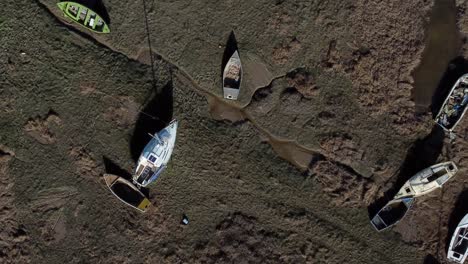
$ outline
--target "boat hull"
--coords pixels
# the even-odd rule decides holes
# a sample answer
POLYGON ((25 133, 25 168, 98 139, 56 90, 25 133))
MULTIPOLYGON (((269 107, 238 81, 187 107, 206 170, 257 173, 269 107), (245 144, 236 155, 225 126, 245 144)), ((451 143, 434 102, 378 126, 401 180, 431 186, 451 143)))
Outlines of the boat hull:
POLYGON ((87 29, 96 33, 110 33, 109 27, 102 17, 92 10, 85 6, 81 4, 74 2, 68 1, 60 2, 56 5, 63 11, 64 16, 69 18, 76 23, 87 29))
POLYGON ((109 189, 119 200, 125 204, 144 213, 151 204, 151 203, 141 191, 137 188, 130 182, 122 178, 115 175, 109 174, 104 174, 104 178, 109 189))
POLYGON ((468 74, 465 74, 456 81, 449 94, 442 105, 437 115, 436 114, 435 122, 447 132, 452 133, 455 128, 459 123, 462 119, 466 112, 468 108, 468 74))
POLYGON ((138 160, 133 176, 133 180, 136 185, 140 187, 145 187, 156 181, 167 166, 170 160, 175 144, 178 125, 178 121, 173 120, 167 127, 155 134, 148 144, 145 147, 138 160))
POLYGON ((394 197, 396 199, 407 197, 418 197, 429 193, 441 187, 450 179, 457 173, 458 169, 453 162, 449 161, 450 162, 445 162, 434 165, 428 168, 424 169, 416 174, 408 180, 394 197))
POLYGON ((384 230, 398 223, 407 213, 410 209, 414 202, 414 198, 404 198, 402 199, 395 199, 389 202, 372 218, 371 223, 374 228, 379 232, 384 230))
POLYGON ((468 213, 460 222, 457 227, 452 237, 450 245, 448 250, 447 257, 450 261, 457 263, 464 263, 467 257, 468 253, 468 213))
POLYGON ((223 94, 225 99, 233 100, 237 100, 240 90, 242 79, 242 74, 243 74, 241 61, 239 55, 238 51, 235 51, 227 63, 223 72, 223 94))

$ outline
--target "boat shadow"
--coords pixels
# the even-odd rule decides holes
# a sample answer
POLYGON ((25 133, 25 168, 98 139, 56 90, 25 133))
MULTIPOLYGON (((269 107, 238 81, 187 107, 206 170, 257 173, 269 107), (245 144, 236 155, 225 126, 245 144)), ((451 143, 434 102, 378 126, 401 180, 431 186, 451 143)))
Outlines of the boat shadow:
POLYGON ((105 156, 103 156, 103 162, 105 169, 106 173, 116 175, 125 179, 129 181, 132 181, 132 176, 129 172, 122 168, 107 157, 105 156))
POLYGON ((370 205, 368 207, 368 213, 370 219, 394 197, 405 183, 408 180, 415 174, 423 169, 435 164, 442 150, 444 138, 444 131, 438 126, 434 125, 431 133, 422 139, 418 139, 408 151, 404 161, 400 167, 396 176, 396 179, 390 188, 386 191, 385 191, 383 196, 379 198, 370 205))
POLYGON ((424 258, 423 264, 438 264, 440 263, 433 255, 429 254, 424 258))
POLYGON ((224 69, 226 65, 230 58, 238 48, 237 41, 235 36, 234 31, 231 31, 226 44, 222 59, 221 66, 221 71, 220 69, 221 76, 221 80, 223 80, 223 75, 224 69))
POLYGON ((130 153, 133 160, 136 163, 141 153, 146 145, 150 140, 152 135, 161 130, 172 120, 173 114, 173 84, 172 79, 163 87, 159 90, 154 85, 151 98, 146 104, 144 108, 141 110, 135 125, 133 133, 130 140, 130 153))
POLYGON ((461 192, 456 201, 455 205, 449 218, 447 229, 446 246, 445 248, 447 253, 449 248, 452 237, 453 234, 457 226, 462 219, 468 212, 468 203, 465 201, 468 201, 468 189, 461 192))
POLYGON ((461 57, 457 57, 450 62, 434 93, 433 98, 432 96, 431 111, 434 119, 441 107, 446 98, 447 97, 456 81, 464 74, 468 72, 468 61, 461 57))
POLYGON ((109 26, 111 22, 110 17, 106 9, 102 0, 73 0, 73 2, 77 3, 89 8, 96 13, 97 13, 109 26))

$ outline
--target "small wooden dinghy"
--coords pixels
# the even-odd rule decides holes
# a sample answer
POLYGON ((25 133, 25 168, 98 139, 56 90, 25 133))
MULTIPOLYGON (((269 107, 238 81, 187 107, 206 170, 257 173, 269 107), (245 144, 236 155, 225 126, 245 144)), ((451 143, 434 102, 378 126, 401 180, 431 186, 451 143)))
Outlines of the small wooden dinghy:
POLYGON ((107 24, 102 17, 92 10, 80 4, 74 2, 67 1, 63 2, 60 2, 56 5, 64 12, 64 16, 68 17, 77 23, 94 32, 99 33, 109 33, 110 30, 107 24))
POLYGON ((453 87, 448 96, 445 100, 440 110, 435 119, 435 122, 440 126, 447 132, 451 133, 459 123, 465 114, 467 110, 468 100, 468 74, 465 74, 459 78, 453 87))
POLYGON ((140 190, 136 187, 130 182, 122 178, 115 175, 109 174, 104 174, 104 178, 108 187, 111 191, 119 200, 128 205, 140 211, 145 212, 147 208, 151 205, 151 203, 140 190))
POLYGON ((464 263, 467 257, 468 253, 468 213, 461 221, 457 227, 454 233, 448 250, 447 257, 450 260, 457 263, 464 263))
POLYGON ((235 51, 227 63, 224 69, 223 74, 223 87, 224 99, 237 100, 239 94, 242 78, 242 67, 238 51, 235 51))
POLYGON ((145 187, 156 180, 165 169, 171 157, 175 144, 178 122, 174 119, 168 126, 159 132, 154 134, 151 140, 145 147, 139 158, 133 177, 133 180, 136 185, 141 187, 145 187))
POLYGON ((443 184, 447 182, 450 178, 454 176, 458 170, 458 169, 454 163, 450 161, 450 162, 439 163, 428 168, 424 169, 416 174, 406 182, 403 186, 395 196, 394 198, 397 199, 405 197, 417 197, 431 192, 438 188, 441 188, 443 184))
POLYGON ((394 225, 400 221, 404 217, 411 207, 414 201, 414 198, 410 198, 394 199, 389 202, 372 218, 371 223, 377 231, 381 231, 390 227, 394 225))

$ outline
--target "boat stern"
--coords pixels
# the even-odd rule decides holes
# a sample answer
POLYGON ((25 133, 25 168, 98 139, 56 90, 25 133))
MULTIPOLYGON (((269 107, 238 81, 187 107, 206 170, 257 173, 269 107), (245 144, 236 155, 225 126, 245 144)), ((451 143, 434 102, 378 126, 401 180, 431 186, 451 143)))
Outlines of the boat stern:
POLYGON ((462 255, 449 249, 449 251, 447 255, 447 259, 453 262, 462 264, 464 261, 464 255, 462 255))
POLYGON ((379 216, 380 215, 376 215, 372 218, 371 222, 372 226, 379 232, 387 228, 388 227, 382 220, 379 216))
POLYGON ((226 99, 233 100, 237 100, 239 92, 239 89, 236 89, 224 87, 223 89, 224 93, 224 98, 226 99))

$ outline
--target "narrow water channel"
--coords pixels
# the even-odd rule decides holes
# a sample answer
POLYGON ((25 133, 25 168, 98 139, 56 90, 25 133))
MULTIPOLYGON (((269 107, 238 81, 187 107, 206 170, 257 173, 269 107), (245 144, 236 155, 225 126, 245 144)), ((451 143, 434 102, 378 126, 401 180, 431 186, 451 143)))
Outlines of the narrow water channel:
POLYGON ((412 92, 412 96, 416 106, 416 111, 419 113, 428 111, 429 107, 432 103, 433 95, 442 77, 448 66, 449 62, 455 58, 458 54, 461 46, 461 40, 457 25, 457 12, 455 0, 436 0, 430 14, 430 20, 427 26, 425 34, 425 48, 423 52, 421 61, 419 65, 413 73, 414 83, 414 88, 412 92))

